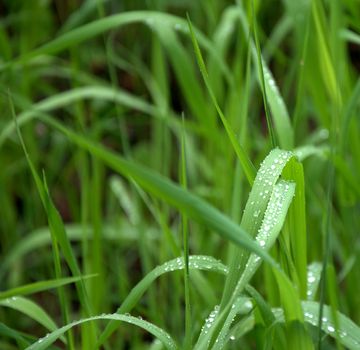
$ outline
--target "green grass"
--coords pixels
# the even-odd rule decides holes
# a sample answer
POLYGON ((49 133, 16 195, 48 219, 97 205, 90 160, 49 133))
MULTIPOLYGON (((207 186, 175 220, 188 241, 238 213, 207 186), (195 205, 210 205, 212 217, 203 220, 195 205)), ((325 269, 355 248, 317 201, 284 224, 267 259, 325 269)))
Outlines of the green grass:
POLYGON ((0 122, 0 349, 8 349, 292 349, 356 349, 360 348, 359 269, 360 185, 359 65, 360 15, 356 0, 270 1, 132 1, 94 0, 54 2, 15 0, 1 5, 0 48, 1 117, 0 122))

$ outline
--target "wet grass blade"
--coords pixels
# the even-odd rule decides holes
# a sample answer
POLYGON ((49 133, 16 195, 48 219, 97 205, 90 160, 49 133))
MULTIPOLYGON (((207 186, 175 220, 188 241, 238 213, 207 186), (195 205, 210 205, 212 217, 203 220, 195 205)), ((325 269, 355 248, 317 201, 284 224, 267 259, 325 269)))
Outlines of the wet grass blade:
MULTIPOLYGON (((264 250, 269 250, 274 243, 284 223, 287 212, 295 191, 295 184, 284 181, 281 181, 273 187, 261 225, 256 236, 256 239, 264 250)), ((222 301, 221 312, 213 316, 213 321, 207 329, 207 333, 200 337, 197 344, 196 349, 206 349, 212 343, 211 338, 223 330, 224 327, 228 327, 226 322, 221 325, 222 319, 227 319, 229 313, 231 313, 233 303, 249 282, 260 265, 262 259, 252 253, 246 261, 243 272, 234 286, 230 291, 228 296, 222 301), (216 329, 220 326, 220 330, 216 329)), ((289 279, 283 273, 277 270, 275 271, 284 290, 284 300, 286 308, 291 315, 295 315, 296 318, 301 318, 302 314, 301 309, 296 301, 296 291, 289 279), (290 302, 291 297, 295 297, 290 302)), ((237 267, 233 263, 234 270, 230 269, 228 277, 235 273, 237 267)), ((242 255, 243 259, 247 255, 242 255)), ((274 176, 271 172, 270 176, 274 176)))
POLYGON ((161 341, 166 348, 170 350, 174 350, 178 348, 176 344, 169 334, 162 329, 151 323, 142 319, 128 315, 110 314, 102 314, 104 315, 95 316, 83 319, 73 322, 58 329, 46 335, 45 337, 41 338, 30 346, 25 349, 28 350, 45 350, 52 344, 61 336, 66 332, 78 325, 89 322, 93 321, 102 320, 112 320, 121 321, 130 324, 134 325, 143 329, 153 335, 161 341))
MULTIPOLYGON (((251 236, 255 236, 258 232, 261 226, 269 200, 275 185, 279 178, 286 164, 292 156, 291 152, 275 149, 274 148, 267 156, 261 164, 257 174, 247 202, 245 207, 240 226, 250 233, 251 236)), ((229 301, 244 269, 250 254, 238 248, 232 252, 229 266, 230 272, 227 278, 223 293, 221 305, 226 305, 229 301)))
POLYGON ((8 338, 12 339, 17 342, 18 346, 22 348, 25 348, 30 345, 32 341, 34 341, 31 337, 31 342, 28 338, 30 338, 25 336, 20 332, 13 329, 7 326, 3 323, 0 323, 0 335, 1 339, 4 339, 8 338))
MULTIPOLYGON (((337 311, 337 317, 339 325, 339 329, 337 329, 333 321, 332 314, 333 311, 331 307, 326 305, 323 305, 322 321, 321 325, 322 331, 334 338, 339 334, 339 340, 343 345, 349 349, 359 349, 360 345, 360 328, 352 321, 349 318, 337 311)), ((314 326, 318 326, 319 304, 318 302, 307 301, 303 301, 302 305, 304 313, 304 320, 314 326)))
MULTIPOLYGON (((281 148, 288 150, 292 150, 294 143, 294 133, 286 106, 273 76, 268 66, 261 56, 261 65, 263 70, 264 86, 264 90, 266 90, 266 95, 270 108, 274 122, 274 128, 281 148)), ((238 17, 242 25, 244 31, 247 36, 249 32, 249 26, 242 5, 234 6, 233 10, 238 17)), ((251 51, 254 63, 258 64, 259 55, 255 45, 251 40, 251 51)), ((262 79, 260 75, 258 75, 258 80, 261 85, 261 79, 262 79)))
MULTIPOLYGON (((179 257, 163 264, 155 268, 142 279, 130 292, 117 311, 117 313, 125 313, 130 312, 150 286, 157 278, 166 273, 185 269, 184 259, 183 257, 179 257)), ((201 270, 217 272, 225 275, 228 271, 227 267, 217 260, 208 256, 189 256, 189 269, 194 270, 201 270)), ((103 333, 100 335, 98 343, 99 346, 104 343, 109 336, 117 329, 118 322, 112 320, 107 326, 103 333)))
MULTIPOLYGON (((248 311, 253 307, 252 302, 246 299, 247 298, 239 297, 233 304, 230 311, 227 316, 223 326, 221 330, 218 334, 214 344, 211 350, 220 350, 224 348, 229 340, 233 340, 229 334, 230 328, 236 316, 241 313, 244 309, 248 311)), ((204 329, 205 329, 209 325, 205 324, 204 329)), ((199 339, 201 342, 201 337, 199 339)))
MULTIPOLYGON (((20 312, 26 315, 40 324, 50 331, 55 331, 58 327, 54 321, 47 313, 44 309, 34 302, 29 299, 22 297, 18 296, 9 298, 0 301, 0 306, 7 307, 11 308, 20 312)), ((62 336, 61 339, 66 344, 66 339, 62 336)))

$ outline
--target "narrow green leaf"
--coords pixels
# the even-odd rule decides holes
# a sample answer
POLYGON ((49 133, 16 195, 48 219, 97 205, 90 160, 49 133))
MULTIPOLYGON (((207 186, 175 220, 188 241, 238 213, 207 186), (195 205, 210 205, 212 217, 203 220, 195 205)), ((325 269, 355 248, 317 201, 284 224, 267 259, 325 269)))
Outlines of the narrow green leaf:
MULTIPOLYGON (((245 299, 247 298, 240 297, 233 303, 230 311, 227 316, 223 326, 216 339, 212 350, 220 350, 224 348, 229 340, 231 339, 229 335, 229 331, 232 324, 237 314, 244 312, 244 309, 249 311, 253 308, 252 302, 245 299)), ((204 327, 208 326, 206 323, 204 327)))
MULTIPOLYGON (((0 306, 7 307, 11 308, 20 312, 26 315, 39 323, 49 330, 53 331, 58 328, 56 324, 50 316, 46 312, 46 311, 34 302, 26 298, 18 296, 9 298, 0 301, 0 306)), ((66 343, 65 337, 61 337, 62 341, 66 343)))
MULTIPOLYGON (((281 180, 273 189, 265 213, 261 226, 256 237, 257 240, 264 250, 269 250, 274 243, 283 225, 287 211, 292 200, 295 190, 295 184, 281 180)), ((230 294, 228 298, 221 308, 221 313, 216 313, 213 318, 213 321, 208 328, 207 332, 197 344, 197 349, 203 349, 207 347, 207 344, 211 344, 211 340, 218 327, 224 328, 224 324, 221 325, 222 319, 230 313, 232 305, 241 292, 242 292, 261 264, 261 258, 251 253, 247 261, 243 272, 230 294)), ((289 292, 283 296, 296 296, 296 292, 289 279, 285 276, 283 272, 276 269, 275 271, 278 275, 279 280, 284 288, 289 292)), ((302 317, 301 309, 297 303, 289 304, 289 301, 286 297, 286 306, 290 313, 291 317, 293 316, 297 319, 302 317)), ((232 271, 230 269, 228 277, 232 271)), ((270 170, 275 170, 275 168, 270 170)))
POLYGON ((30 345, 31 341, 26 338, 22 333, 7 326, 3 323, 0 322, 0 339, 3 339, 8 338, 13 339, 17 342, 20 347, 24 348, 30 345))
MULTIPOLYGON (((284 149, 291 150, 294 144, 294 134, 289 115, 286 106, 277 86, 276 82, 271 72, 263 58, 261 56, 261 63, 263 70, 263 75, 267 99, 272 115, 274 122, 274 126, 279 142, 280 147, 284 149)), ((246 36, 248 36, 249 30, 249 25, 247 22, 246 16, 241 5, 240 4, 232 9, 239 18, 246 36)), ((255 45, 251 40, 251 51, 254 63, 258 65, 258 53, 255 45)), ((261 76, 258 74, 258 80, 261 85, 261 76)))
MULTIPOLYGON (((336 329, 332 316, 332 311, 331 307, 327 305, 323 305, 322 326, 322 331, 334 338, 336 338, 336 334, 339 333, 339 340, 343 345, 349 349, 360 349, 360 328, 352 321, 341 313, 337 311, 337 316, 340 328, 336 329)), ((302 305, 304 313, 304 317, 305 321, 311 324, 316 327, 318 326, 319 304, 318 302, 308 301, 303 301, 302 305)))
MULTIPOLYGON (((270 197, 272 195, 274 187, 280 176, 285 166, 292 156, 291 152, 275 149, 274 148, 267 156, 261 164, 257 174, 247 202, 244 211, 241 221, 241 227, 245 229, 251 236, 255 236, 258 232, 261 226, 270 197)), ((230 272, 227 278, 222 298, 222 306, 228 303, 231 297, 248 260, 250 254, 237 247, 232 253, 230 260, 230 272)))
POLYGON ((30 346, 25 349, 28 350, 42 350, 46 349, 58 339, 59 337, 72 328, 78 325, 88 322, 98 320, 113 320, 125 322, 139 327, 145 330, 153 335, 161 341, 166 348, 171 350, 178 349, 176 344, 169 334, 162 329, 149 322, 139 318, 128 315, 110 314, 102 314, 104 315, 95 316, 83 319, 73 322, 58 329, 46 335, 45 337, 41 338, 30 346))

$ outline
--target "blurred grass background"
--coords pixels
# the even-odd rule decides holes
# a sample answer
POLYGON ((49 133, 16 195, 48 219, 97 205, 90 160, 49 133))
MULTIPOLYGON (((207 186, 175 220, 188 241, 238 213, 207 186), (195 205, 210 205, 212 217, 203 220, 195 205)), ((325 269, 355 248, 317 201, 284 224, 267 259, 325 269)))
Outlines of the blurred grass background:
MULTIPOLYGON (((218 102, 240 143, 257 168, 272 146, 266 122, 262 91, 257 79, 257 63, 249 40, 253 37, 235 12, 241 7, 251 30, 252 10, 251 1, 179 0, 138 1, 89 0, 85 1, 3 0, 0 4, 0 64, 1 68, 0 169, 0 274, 2 291, 33 282, 55 278, 52 242, 47 226, 47 217, 16 133, 7 94, 11 94, 19 122, 24 117, 21 130, 28 152, 38 172, 44 171, 48 188, 65 224, 74 254, 83 274, 99 274, 86 282, 92 314, 114 312, 138 281, 157 265, 182 254, 181 218, 176 210, 146 194, 136 184, 117 175, 100 160, 71 144, 67 138, 39 119, 40 115, 49 115, 89 139, 99 142, 130 160, 136 161, 181 184, 181 136, 185 132, 186 176, 188 189, 239 223, 250 188, 201 78, 185 19, 187 13, 195 27, 208 71, 210 84, 218 102), (93 36, 89 26, 85 39, 71 30, 122 13, 138 10, 121 25, 112 25, 93 36), (46 45, 65 33, 70 33, 60 44, 46 45), (175 20, 170 15, 181 17, 183 22, 175 20)), ((337 1, 254 1, 258 37, 264 61, 274 77, 291 123, 289 131, 275 121, 275 133, 280 147, 294 151, 304 163, 307 243, 303 251, 308 262, 321 261, 327 256, 329 265, 323 299, 359 324, 360 287, 359 252, 360 202, 359 73, 360 61, 360 6, 357 0, 337 1)), ((182 274, 174 273, 160 279, 149 290, 136 307, 136 313, 165 329, 177 339, 183 338, 184 297, 182 274)), ((198 273, 192 292, 192 312, 195 332, 199 330, 210 309, 220 299, 223 289, 223 277, 210 273, 198 273)), ((228 243, 197 223, 189 221, 189 253, 209 255, 228 263, 228 243)), ((12 309, 0 308, 0 322, 11 328, 39 338, 44 330, 27 317, 12 309)), ((142 348, 150 341, 142 331, 125 325, 111 339, 111 348, 142 348)), ((267 280, 271 274, 260 272, 251 283, 273 307, 280 302, 274 280, 267 280)), ((41 305, 60 324, 64 324, 56 292, 48 291, 32 295, 32 300, 41 305)), ((64 291, 72 320, 85 315, 75 288, 71 286, 64 291)), ((237 342, 234 348, 260 348, 256 330, 237 342)), ((13 349, 20 345, 4 337, 0 344, 3 349, 13 349)), ((72 275, 64 260, 61 265, 63 276, 72 275)))

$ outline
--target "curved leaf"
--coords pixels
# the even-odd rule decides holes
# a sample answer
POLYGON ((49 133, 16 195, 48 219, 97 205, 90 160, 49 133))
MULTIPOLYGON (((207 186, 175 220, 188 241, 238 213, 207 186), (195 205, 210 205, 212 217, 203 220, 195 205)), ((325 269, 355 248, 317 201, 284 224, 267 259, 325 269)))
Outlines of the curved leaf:
MULTIPOLYGON (((18 311, 28 316, 42 325, 49 330, 52 331, 56 330, 58 327, 51 317, 38 305, 32 301, 26 298, 22 297, 12 297, 0 301, 0 306, 8 307, 18 311)), ((62 341, 66 343, 65 337, 61 337, 62 341)))
POLYGON ((28 350, 41 350, 46 349, 58 339, 62 335, 70 329, 78 325, 88 322, 98 320, 113 320, 120 321, 135 325, 147 331, 153 335, 161 341, 166 348, 172 350, 177 348, 176 344, 169 334, 162 329, 155 325, 151 323, 140 318, 134 317, 129 315, 109 314, 101 314, 103 315, 95 316, 75 321, 56 330, 42 338, 38 339, 38 341, 34 343, 30 346, 25 349, 28 350))
MULTIPOLYGON (((163 264, 155 268, 149 273, 133 288, 117 311, 117 313, 125 313, 130 311, 140 299, 145 292, 154 281, 156 279, 163 274, 178 270, 183 270, 185 266, 183 257, 179 257, 163 264)), ((225 274, 228 272, 227 267, 217 260, 209 256, 189 256, 189 269, 214 271, 225 274)), ((103 333, 100 335, 98 345, 101 345, 111 334, 117 328, 117 322, 115 321, 109 323, 103 333)))

